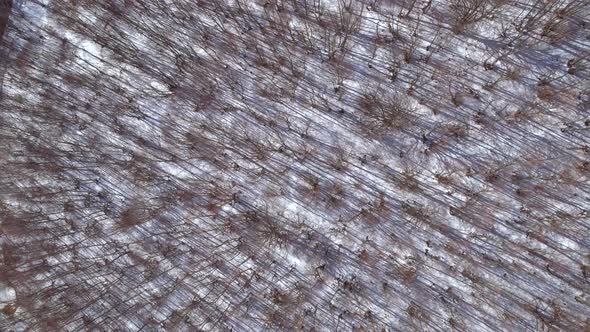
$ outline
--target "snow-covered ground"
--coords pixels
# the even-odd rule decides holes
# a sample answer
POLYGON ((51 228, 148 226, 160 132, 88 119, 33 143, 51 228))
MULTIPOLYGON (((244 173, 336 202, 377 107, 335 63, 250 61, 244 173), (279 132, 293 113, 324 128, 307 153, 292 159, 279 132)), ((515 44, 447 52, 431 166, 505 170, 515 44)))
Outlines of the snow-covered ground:
POLYGON ((0 48, 4 71, 0 118, 0 331, 257 331, 262 330, 353 331, 585 331, 590 329, 590 110, 590 3, 579 0, 526 1, 476 0, 425 1, 345 0, 76 1, 34 0, 15 2, 0 48))

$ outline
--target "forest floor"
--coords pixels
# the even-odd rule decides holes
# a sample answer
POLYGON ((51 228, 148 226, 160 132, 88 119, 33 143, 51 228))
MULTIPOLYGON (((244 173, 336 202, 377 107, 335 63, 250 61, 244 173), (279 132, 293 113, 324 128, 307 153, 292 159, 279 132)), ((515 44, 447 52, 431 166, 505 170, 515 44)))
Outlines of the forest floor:
POLYGON ((590 331, 590 2, 583 0, 193 0, 15 0, 0 45, 1 91, 0 112, 0 331, 590 331))

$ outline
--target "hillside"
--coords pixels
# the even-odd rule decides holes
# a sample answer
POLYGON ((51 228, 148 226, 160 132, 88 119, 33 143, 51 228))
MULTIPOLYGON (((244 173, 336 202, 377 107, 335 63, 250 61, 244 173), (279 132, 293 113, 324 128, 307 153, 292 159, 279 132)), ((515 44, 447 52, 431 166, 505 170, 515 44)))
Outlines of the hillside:
POLYGON ((0 331, 590 331, 590 2, 583 0, 192 0, 14 0, 0 45, 2 82, 0 106, 0 331))

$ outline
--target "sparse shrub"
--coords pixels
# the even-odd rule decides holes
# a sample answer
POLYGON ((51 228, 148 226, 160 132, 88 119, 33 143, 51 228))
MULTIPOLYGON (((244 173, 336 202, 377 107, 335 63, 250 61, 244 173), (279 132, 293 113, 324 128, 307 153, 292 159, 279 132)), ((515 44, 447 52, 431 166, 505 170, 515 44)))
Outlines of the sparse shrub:
POLYGON ((517 82, 521 80, 522 78, 523 73, 520 71, 522 70, 517 67, 511 67, 510 69, 509 67, 503 75, 504 76, 506 80, 517 82))
POLYGON ((120 221, 120 227, 125 229, 142 224, 149 220, 150 216, 148 211, 146 207, 143 203, 137 201, 133 202, 121 212, 120 221))
POLYGON ((17 307, 13 304, 7 304, 3 307, 2 312, 3 314, 10 317, 15 315, 14 314, 16 313, 17 309, 17 307))
POLYGON ((376 91, 371 91, 363 93, 358 102, 359 110, 362 117, 360 120, 363 124, 365 128, 369 129, 374 132, 386 132, 392 130, 401 130, 410 126, 413 120, 413 108, 409 99, 401 94, 396 94, 390 97, 384 97, 376 91))
POLYGON ((544 81, 541 81, 537 86, 537 97, 541 100, 545 102, 551 102, 556 97, 556 93, 553 87, 548 83, 544 81))
POLYGON ((411 191, 418 191, 420 188, 420 183, 417 177, 419 173, 410 169, 406 169, 398 176, 394 176, 394 181, 396 185, 403 189, 411 191))
POLYGON ((346 197, 346 193, 344 188, 343 187, 340 183, 335 183, 333 184, 332 184, 327 195, 326 202, 329 207, 334 208, 340 207, 343 204, 346 197))
POLYGON ((450 0, 449 6, 451 17, 451 28, 454 33, 457 34, 464 32, 466 28, 485 19, 491 19, 501 8, 507 1, 502 0, 450 0))

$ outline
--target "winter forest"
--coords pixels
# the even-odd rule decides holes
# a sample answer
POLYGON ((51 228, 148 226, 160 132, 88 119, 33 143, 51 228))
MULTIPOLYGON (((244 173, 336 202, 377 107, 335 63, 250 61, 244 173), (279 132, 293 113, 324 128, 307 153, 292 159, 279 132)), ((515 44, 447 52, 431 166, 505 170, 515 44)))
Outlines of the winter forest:
POLYGON ((579 0, 0 0, 0 331, 475 331, 590 331, 590 1, 579 0))

